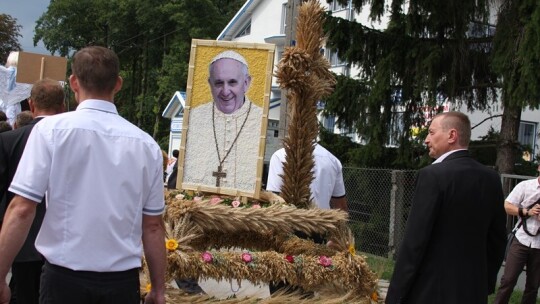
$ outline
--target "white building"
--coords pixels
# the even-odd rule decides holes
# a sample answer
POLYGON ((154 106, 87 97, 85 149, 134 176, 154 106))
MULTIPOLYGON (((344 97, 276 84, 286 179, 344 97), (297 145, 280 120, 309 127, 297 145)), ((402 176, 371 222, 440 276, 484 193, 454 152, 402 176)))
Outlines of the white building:
MULTIPOLYGON (((286 41, 285 29, 287 17, 287 0, 247 0, 234 17, 218 36, 216 40, 237 41, 259 43, 271 43, 276 45, 276 49, 274 61, 276 65, 281 58, 284 48, 293 43, 286 41)), ((488 111, 482 111, 469 112, 472 126, 479 125, 473 129, 472 138, 474 140, 486 135, 491 126, 496 131, 500 131, 501 121, 502 108, 495 105, 488 111), (494 115, 493 119, 485 119, 494 115)), ((281 92, 274 77, 272 81, 272 91, 270 103, 268 137, 265 161, 268 161, 270 155, 280 145, 277 141, 277 123, 279 119, 279 104, 281 97, 281 92)), ((530 145, 534 150, 534 156, 538 153, 537 137, 540 120, 540 110, 526 110, 522 112, 519 136, 520 143, 530 145)), ((379 24, 368 21, 369 8, 362 10, 360 14, 356 13, 351 5, 343 6, 334 1, 329 4, 325 0, 320 0, 322 6, 332 11, 333 15, 350 20, 354 20, 376 29, 383 28, 386 24, 384 17, 379 24)), ((358 71, 355 67, 349 68, 344 62, 340 62, 336 54, 326 49, 325 53, 335 73, 351 76, 357 75, 358 71)), ((334 119, 330 117, 322 120, 324 126, 339 133, 348 133, 344 130, 339 130, 334 127, 334 119)), ((361 141, 357 134, 347 134, 354 140, 361 141)), ((455 110, 466 111, 466 108, 449 110, 455 110)))
POLYGON ((162 114, 163 117, 171 119, 169 140, 168 155, 170 158, 172 155, 172 151, 179 148, 181 144, 182 126, 183 122, 183 118, 185 103, 186 94, 182 91, 176 91, 173 95, 168 104, 164 110, 162 114))

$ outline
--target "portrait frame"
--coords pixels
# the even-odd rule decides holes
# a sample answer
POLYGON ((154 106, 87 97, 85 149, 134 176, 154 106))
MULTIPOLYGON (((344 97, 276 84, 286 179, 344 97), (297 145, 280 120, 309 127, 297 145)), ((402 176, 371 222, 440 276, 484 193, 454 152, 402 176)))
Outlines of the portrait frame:
MULTIPOLYGON (((177 189, 242 197, 259 198, 261 189, 270 95, 272 80, 275 45, 270 44, 192 39, 186 93, 186 104, 183 118, 181 143, 179 149, 177 185, 177 189), (249 150, 257 153, 249 155, 250 159, 256 159, 242 168, 251 173, 247 174, 254 179, 254 188, 222 186, 217 175, 209 177, 209 164, 202 164, 199 156, 192 147, 197 142, 199 134, 194 131, 200 129, 203 122, 198 119, 192 119, 195 109, 210 103, 214 104, 209 83, 209 66, 213 58, 224 51, 233 51, 243 56, 247 64, 251 78, 251 83, 245 94, 246 98, 257 111, 255 115, 249 121, 256 124, 256 120, 250 121, 258 117, 261 131, 252 137, 253 144, 249 150), (193 182, 192 174, 199 174, 201 169, 204 173, 204 182, 193 182), (200 164, 200 171, 197 167, 200 164)), ((209 144, 208 151, 211 145, 218 150, 217 159, 219 159, 219 150, 214 119, 214 111, 208 120, 204 122, 208 125, 210 120, 213 128, 215 143, 209 144)), ((229 171, 227 178, 236 180, 236 175, 229 171)), ((217 171, 212 171, 213 175, 221 170, 221 165, 217 171)), ((229 149, 233 149, 234 142, 229 149)))

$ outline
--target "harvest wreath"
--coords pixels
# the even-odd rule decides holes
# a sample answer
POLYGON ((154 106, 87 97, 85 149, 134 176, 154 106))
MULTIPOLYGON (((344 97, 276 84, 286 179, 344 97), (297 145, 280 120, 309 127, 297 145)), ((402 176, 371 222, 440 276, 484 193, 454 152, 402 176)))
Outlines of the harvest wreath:
MULTIPOLYGON (((246 279, 254 283, 265 283, 286 281, 289 285, 300 287, 307 292, 317 291, 319 299, 311 299, 311 302, 345 297, 348 301, 369 303, 376 290, 376 278, 366 263, 364 257, 356 255, 352 234, 346 225, 347 219, 346 213, 337 210, 303 209, 277 201, 259 201, 245 202, 235 206, 241 201, 231 197, 203 196, 191 196, 179 191, 171 191, 166 194, 166 211, 164 216, 166 228, 167 268, 167 280, 194 278, 212 278, 225 281, 246 279), (331 247, 296 237, 293 231, 301 231, 307 234, 324 234, 335 243, 331 247), (219 249, 244 248, 244 251, 232 252, 219 249)), ((171 303, 191 301, 195 298, 210 300, 208 296, 191 296, 170 288, 167 295, 171 303)), ((298 300, 306 294, 276 295, 298 300)), ((142 284, 143 289, 151 288, 142 284)))
MULTIPOLYGON (((283 144, 286 154, 281 192, 283 199, 263 191, 260 202, 242 198, 196 195, 175 191, 166 193, 167 208, 164 216, 167 232, 165 245, 168 250, 167 280, 187 278, 212 278, 231 282, 245 279, 254 282, 286 282, 290 285, 299 287, 303 290, 291 293, 279 292, 266 299, 244 298, 221 299, 220 303, 367 303, 377 300, 377 279, 362 256, 356 255, 354 239, 347 223, 347 213, 340 211, 311 208, 310 185, 313 178, 313 145, 318 133, 317 102, 330 94, 336 81, 330 70, 330 65, 319 50, 325 39, 323 29, 325 10, 316 0, 302 1, 298 14, 295 46, 285 48, 275 76, 281 88, 286 90, 290 123, 283 144), (318 234, 331 241, 331 245, 316 244, 310 240, 296 237, 294 232, 302 232, 308 236, 318 234), (244 248, 239 251, 222 251, 231 248, 244 248)), ((189 296, 171 288, 167 292, 168 303, 198 303, 218 300, 206 295, 189 296)))

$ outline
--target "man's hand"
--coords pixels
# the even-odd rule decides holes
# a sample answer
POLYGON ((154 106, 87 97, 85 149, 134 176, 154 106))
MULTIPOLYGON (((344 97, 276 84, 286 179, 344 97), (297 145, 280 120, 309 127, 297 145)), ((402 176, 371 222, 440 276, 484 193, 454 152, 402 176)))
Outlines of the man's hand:
MULTIPOLYGON (((165 304, 165 298, 164 294, 157 294, 153 290, 149 292, 145 298, 145 304, 165 304)), ((4 304, 2 303, 0 303, 0 304, 4 304)))
POLYGON ((9 304, 11 296, 11 291, 9 287, 5 281, 5 277, 4 279, 4 282, 0 283, 0 304, 9 304))

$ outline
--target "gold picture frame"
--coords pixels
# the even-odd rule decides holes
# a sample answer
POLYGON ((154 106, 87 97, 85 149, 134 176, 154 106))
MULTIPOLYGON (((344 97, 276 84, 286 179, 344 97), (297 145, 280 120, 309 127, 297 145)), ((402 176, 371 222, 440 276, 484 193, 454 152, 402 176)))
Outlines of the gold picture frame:
POLYGON ((274 44, 266 44, 196 39, 192 40, 186 92, 186 105, 184 111, 181 144, 179 149, 177 189, 188 190, 259 199, 261 188, 270 94, 275 48, 274 44), (234 110, 245 115, 238 114, 237 120, 234 112, 230 114, 221 113, 215 105, 210 84, 209 65, 225 52, 239 54, 244 65, 249 69, 250 81, 243 100, 242 109, 234 110), (219 119, 223 120, 223 126, 219 123, 219 119))

